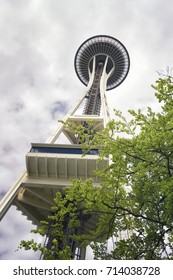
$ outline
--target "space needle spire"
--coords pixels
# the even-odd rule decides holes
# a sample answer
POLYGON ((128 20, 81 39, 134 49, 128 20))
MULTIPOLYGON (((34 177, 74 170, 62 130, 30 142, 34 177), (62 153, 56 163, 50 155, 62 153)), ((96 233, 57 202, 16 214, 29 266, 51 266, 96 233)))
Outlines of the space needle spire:
MULTIPOLYGON (((70 178, 82 179, 93 178, 93 186, 99 186, 102 179, 97 177, 93 171, 97 168, 101 169, 110 164, 108 159, 103 159, 102 163, 98 163, 99 153, 98 149, 91 149, 83 158, 82 153, 83 153, 80 141, 80 135, 77 135, 70 126, 65 126, 65 121, 73 122, 76 126, 82 125, 88 130, 88 121, 93 121, 92 131, 101 133, 110 117, 107 100, 106 92, 119 86, 124 80, 129 72, 130 62, 128 52, 122 43, 113 37, 105 35, 99 35, 87 39, 78 49, 74 59, 75 70, 79 79, 86 87, 82 95, 74 106, 68 113, 60 125, 47 140, 46 143, 31 143, 31 149, 26 155, 26 170, 5 195, 0 204, 0 218, 1 220, 12 204, 34 224, 39 226, 41 220, 47 220, 52 210, 56 193, 60 192, 64 193, 64 187, 72 185, 70 178), (57 140, 62 132, 71 143, 57 144, 57 140), (82 116, 76 114, 78 109, 85 99, 85 103, 82 116)), ((67 242, 71 247, 73 257, 77 259, 85 259, 86 248, 81 248, 79 244, 69 238, 66 231, 67 242)), ((81 221, 85 232, 95 229, 95 217, 90 216, 81 221)), ((47 235, 47 245, 50 249, 52 245, 51 236, 47 235)))

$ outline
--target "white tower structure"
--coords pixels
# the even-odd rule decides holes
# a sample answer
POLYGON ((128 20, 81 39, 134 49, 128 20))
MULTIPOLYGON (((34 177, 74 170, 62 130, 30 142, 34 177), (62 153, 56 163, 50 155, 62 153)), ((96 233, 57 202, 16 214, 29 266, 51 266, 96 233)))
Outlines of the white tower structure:
MULTIPOLYGON (((54 204, 54 198, 57 192, 63 192, 64 186, 71 186, 70 178, 80 178, 84 180, 87 178, 92 178, 96 186, 101 183, 101 179, 96 177, 93 172, 97 167, 102 168, 110 163, 107 158, 100 164, 98 164, 98 149, 91 150, 84 158, 82 155, 82 150, 79 137, 75 135, 72 129, 67 128, 62 122, 57 129, 45 143, 31 143, 31 149, 26 156, 26 170, 5 195, 0 204, 0 218, 1 220, 11 205, 15 205, 34 224, 39 225, 40 221, 46 219, 52 210, 50 209, 54 204), (66 136, 71 144, 54 144, 62 132, 66 136)), ((86 87, 83 94, 72 109, 68 113, 63 121, 69 120, 77 125, 83 125, 87 129, 88 121, 93 120, 94 124, 92 129, 96 132, 101 132, 110 118, 106 95, 106 91, 113 89, 121 84, 128 74, 130 63, 128 52, 122 43, 113 37, 105 35, 98 35, 90 38, 83 43, 77 51, 75 58, 75 69, 78 77, 86 87), (78 109, 85 99, 85 103, 82 115, 75 115, 78 109)), ((84 224, 86 230, 94 229, 94 221, 91 216, 84 224)), ((81 249, 77 259, 85 259, 85 248, 81 249)), ((74 256, 76 249, 74 247, 74 256)))

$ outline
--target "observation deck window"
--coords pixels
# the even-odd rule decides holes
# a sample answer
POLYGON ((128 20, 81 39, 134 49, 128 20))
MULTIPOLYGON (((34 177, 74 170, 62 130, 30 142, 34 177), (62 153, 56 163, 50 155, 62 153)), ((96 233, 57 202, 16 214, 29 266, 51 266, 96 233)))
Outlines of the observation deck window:
MULTIPOLYGON (((83 154, 83 152, 82 148, 72 148, 56 147, 40 147, 36 146, 38 147, 32 147, 30 151, 30 152, 35 153, 46 153, 63 154, 83 154)), ((87 152, 88 155, 98 155, 99 153, 98 149, 92 149, 87 152)))

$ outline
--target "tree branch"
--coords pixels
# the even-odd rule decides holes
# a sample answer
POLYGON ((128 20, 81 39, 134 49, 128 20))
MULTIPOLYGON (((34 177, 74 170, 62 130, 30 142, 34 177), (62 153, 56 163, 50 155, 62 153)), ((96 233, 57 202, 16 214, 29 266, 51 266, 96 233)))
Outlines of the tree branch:
POLYGON ((125 212, 129 215, 131 215, 135 217, 144 219, 149 221, 152 222, 162 225, 165 225, 165 222, 160 222, 162 221, 152 219, 141 214, 137 214, 128 209, 121 206, 116 206, 118 205, 112 206, 108 205, 107 203, 103 202, 103 204, 109 208, 114 209, 121 210, 125 212))

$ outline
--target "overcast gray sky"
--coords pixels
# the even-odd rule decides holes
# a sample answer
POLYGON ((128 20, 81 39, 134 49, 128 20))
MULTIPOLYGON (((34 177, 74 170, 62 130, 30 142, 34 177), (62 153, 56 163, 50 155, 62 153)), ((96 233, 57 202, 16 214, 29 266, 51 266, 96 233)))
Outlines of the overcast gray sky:
MULTIPOLYGON (((78 79, 74 70, 74 55, 82 42, 92 36, 102 34, 113 36, 122 42, 129 52, 131 63, 130 71, 125 81, 117 88, 108 92, 107 96, 112 116, 113 108, 122 110, 125 115, 129 108, 145 110, 148 105, 156 110, 158 109, 153 90, 150 86, 158 77, 156 70, 172 69, 173 37, 172 25, 173 13, 173 0, 167 0, 68 0, 0 0, 0 198, 10 188, 25 168, 25 156, 29 149, 31 142, 45 142, 58 124, 57 120, 61 120, 70 108, 83 92, 84 86, 78 79)), ((31 225, 13 206, 0 224, 0 259, 28 259, 37 258, 31 253, 19 252, 15 251, 21 239, 28 239, 31 225)))

